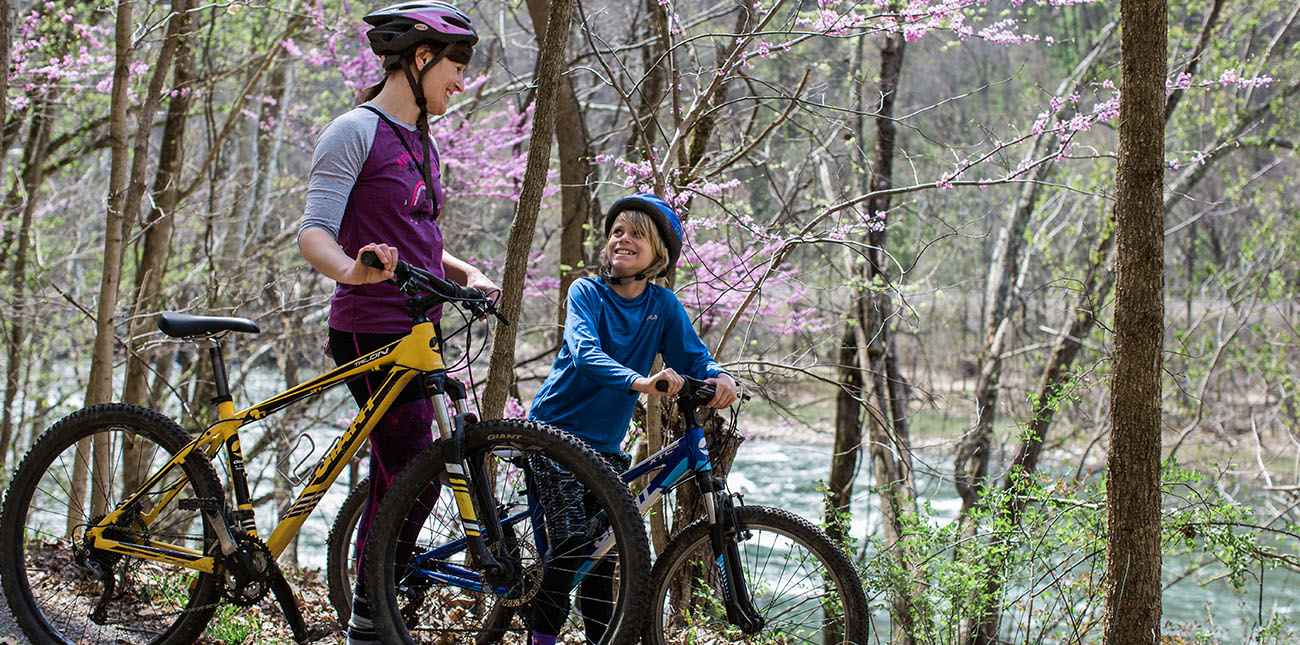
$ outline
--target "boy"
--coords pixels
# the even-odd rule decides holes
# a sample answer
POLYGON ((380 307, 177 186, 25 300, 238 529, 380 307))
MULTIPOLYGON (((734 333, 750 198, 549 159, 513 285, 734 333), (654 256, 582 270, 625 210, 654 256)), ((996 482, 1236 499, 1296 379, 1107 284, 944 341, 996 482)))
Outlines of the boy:
MULTIPOLYGON (((599 279, 585 278, 575 281, 568 292, 564 342, 551 371, 533 401, 530 418, 566 430, 600 452, 610 466, 621 473, 630 466, 630 458, 620 451, 639 393, 662 394, 654 389, 655 381, 667 381, 667 395, 676 395, 684 383, 678 371, 713 384, 717 392, 709 407, 726 408, 737 399, 735 380, 712 359, 675 294, 648 281, 668 274, 676 265, 682 247, 680 219, 668 203, 653 194, 640 193, 617 199, 605 217, 606 244, 599 279), (657 353, 663 355, 666 368, 646 377, 657 353)), ((539 479, 548 535, 553 553, 565 553, 587 519, 578 501, 584 491, 569 474, 539 458, 533 465, 539 479)), ((571 568, 562 564, 563 557, 548 562, 541 590, 532 608, 532 644, 553 645, 569 612, 567 586, 572 579, 571 568)), ((605 599, 612 595, 611 574, 596 568, 579 590, 579 609, 585 620, 588 642, 599 643, 612 611, 605 599)))

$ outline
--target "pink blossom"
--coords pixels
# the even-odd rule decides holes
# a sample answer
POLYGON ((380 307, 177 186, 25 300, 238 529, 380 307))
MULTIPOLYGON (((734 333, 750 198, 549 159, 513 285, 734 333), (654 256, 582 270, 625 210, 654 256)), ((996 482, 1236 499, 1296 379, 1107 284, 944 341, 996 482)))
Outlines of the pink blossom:
POLYGON ((1118 117, 1119 109, 1119 98, 1117 96, 1105 102, 1096 104, 1093 108, 1093 115, 1098 122, 1107 122, 1112 121, 1118 117))
POLYGON ((1035 135, 1039 135, 1047 131, 1051 118, 1051 114, 1047 112, 1044 112, 1039 114, 1031 128, 1031 133, 1035 135))

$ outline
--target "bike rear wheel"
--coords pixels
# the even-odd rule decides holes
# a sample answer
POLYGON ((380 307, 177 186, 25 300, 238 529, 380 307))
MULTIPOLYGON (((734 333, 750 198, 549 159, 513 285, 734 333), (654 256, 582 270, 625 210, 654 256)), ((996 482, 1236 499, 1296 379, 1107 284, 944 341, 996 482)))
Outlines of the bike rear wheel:
POLYGON ((645 643, 659 645, 694 643, 836 643, 866 645, 870 619, 860 579, 846 555, 822 532, 803 519, 781 509, 757 506, 740 506, 735 509, 739 524, 739 549, 741 565, 753 607, 765 622, 759 633, 747 634, 728 620, 725 607, 724 574, 711 545, 709 526, 704 519, 691 523, 671 541, 655 564, 650 614, 646 622, 645 643))
MULTIPOLYGON (((465 547, 465 534, 437 443, 405 467, 379 506, 366 549, 366 578, 374 621, 383 643, 500 642, 526 644, 529 632, 524 617, 540 593, 548 544, 535 497, 538 486, 530 457, 545 456, 585 485, 588 493, 578 503, 602 518, 588 523, 583 537, 566 539, 566 547, 585 549, 609 531, 615 540, 612 549, 589 579, 612 585, 610 617, 593 628, 604 633, 597 641, 604 645, 634 643, 639 637, 649 574, 648 545, 641 520, 627 488, 594 451, 560 431, 534 422, 506 420, 471 425, 464 430, 464 462, 472 471, 489 472, 497 508, 475 510, 481 520, 501 522, 505 538, 499 543, 487 545, 495 557, 511 564, 515 573, 493 588, 476 568, 465 547)), ((588 632, 576 610, 562 626, 561 642, 584 638, 588 632)), ((595 607, 601 600, 581 597, 583 585, 569 591, 570 607, 595 607)))
POLYGON ((354 587, 359 555, 355 552, 356 540, 356 530, 370 496, 370 478, 365 476, 351 490, 340 508, 327 540, 327 555, 326 578, 330 601, 337 614, 340 625, 347 625, 351 616, 354 587))
MULTIPOLYGON (((34 643, 193 643, 204 629, 220 599, 217 577, 195 570, 92 548, 83 533, 137 489, 191 439, 169 418, 147 409, 121 403, 89 407, 69 415, 47 430, 26 455, 10 483, 0 515, 0 569, 5 595, 22 629, 34 643)), ((202 454, 191 454, 180 468, 173 468, 141 498, 142 504, 105 532, 106 537, 133 545, 165 544, 209 554, 216 539, 197 510, 181 510, 175 502, 191 498, 221 499, 222 489, 210 462, 202 454), (159 511, 151 506, 170 494, 170 503, 159 511)))

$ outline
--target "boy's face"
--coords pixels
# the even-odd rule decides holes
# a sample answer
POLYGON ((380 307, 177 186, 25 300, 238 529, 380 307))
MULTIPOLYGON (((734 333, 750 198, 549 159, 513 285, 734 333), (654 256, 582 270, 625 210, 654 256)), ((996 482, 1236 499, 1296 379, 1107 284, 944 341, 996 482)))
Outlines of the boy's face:
POLYGON ((634 227, 621 216, 618 216, 611 228, 605 254, 614 277, 630 277, 647 269, 655 260, 653 248, 649 240, 637 233, 634 227))

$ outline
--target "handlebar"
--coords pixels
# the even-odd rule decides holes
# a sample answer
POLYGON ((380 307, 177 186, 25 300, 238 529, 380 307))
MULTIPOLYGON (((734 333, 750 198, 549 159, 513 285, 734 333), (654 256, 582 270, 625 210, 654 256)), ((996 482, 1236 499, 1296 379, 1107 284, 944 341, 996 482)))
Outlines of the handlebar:
MULTIPOLYGON (((398 259, 394 272, 394 278, 386 280, 404 293, 417 297, 423 294, 433 295, 445 301, 462 303, 478 317, 494 316, 504 324, 510 324, 509 320, 496 309, 495 303, 488 295, 477 289, 462 286, 434 275, 427 271, 398 259)), ((366 251, 361 254, 360 260, 363 265, 378 269, 385 269, 384 265, 373 251, 366 251)))
MULTIPOLYGON (((716 395, 716 390, 712 384, 685 375, 681 375, 685 382, 678 394, 678 407, 698 407, 708 403, 716 395)), ((654 382, 654 387, 657 391, 666 393, 668 389, 668 381, 662 379, 654 382)))

